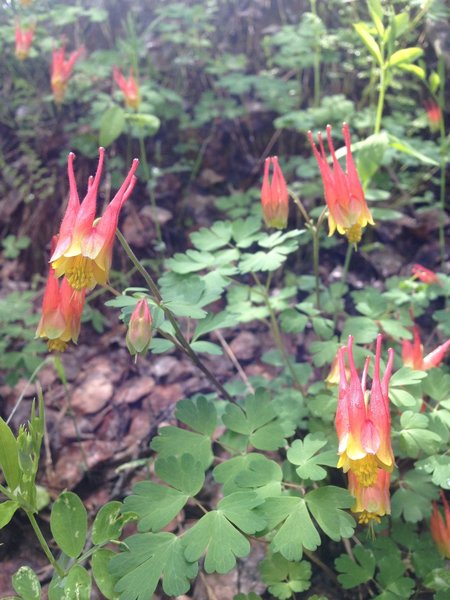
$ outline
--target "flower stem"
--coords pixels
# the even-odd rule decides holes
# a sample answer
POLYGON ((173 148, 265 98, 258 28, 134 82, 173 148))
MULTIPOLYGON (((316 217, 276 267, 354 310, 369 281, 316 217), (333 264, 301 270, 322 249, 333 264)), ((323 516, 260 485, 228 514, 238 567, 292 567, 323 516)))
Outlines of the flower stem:
POLYGON ((26 511, 27 516, 39 541, 40 544, 47 558, 54 568, 60 577, 64 577, 64 572, 60 565, 58 564, 51 551, 46 541, 32 512, 26 511))
POLYGON ((121 232, 117 228, 116 234, 127 255, 147 284, 153 296, 156 303, 162 310, 174 329, 175 337, 178 341, 186 354, 191 360, 205 375, 216 388, 222 396, 231 402, 235 401, 192 349, 189 343, 184 336, 173 314, 164 304, 163 299, 156 284, 148 272, 141 264, 121 232))
POLYGON ((162 242, 162 237, 160 225, 158 219, 157 207, 156 202, 155 195, 150 183, 151 175, 150 170, 148 164, 145 146, 143 137, 139 137, 140 153, 141 161, 144 174, 147 183, 147 187, 149 192, 150 199, 153 210, 153 219, 155 226, 157 239, 159 244, 163 243, 162 242))
POLYGON ((384 105, 384 101, 386 88, 385 79, 385 67, 384 65, 380 67, 380 85, 376 115, 375 125, 374 130, 374 134, 378 134, 381 129, 381 122, 383 113, 384 105))

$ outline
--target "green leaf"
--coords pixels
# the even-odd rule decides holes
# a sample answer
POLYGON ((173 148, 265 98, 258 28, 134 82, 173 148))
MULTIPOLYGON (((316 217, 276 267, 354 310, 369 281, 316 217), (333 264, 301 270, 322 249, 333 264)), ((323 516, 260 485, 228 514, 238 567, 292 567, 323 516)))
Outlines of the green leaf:
POLYGON ((302 440, 295 440, 287 452, 287 458, 291 464, 298 465, 296 471, 300 478, 317 481, 325 478, 327 474, 326 470, 319 465, 323 464, 335 467, 337 463, 337 455, 336 451, 330 451, 321 453, 317 455, 317 452, 327 444, 322 434, 309 434, 302 440))
POLYGON ((217 329, 227 328, 236 324, 236 317, 233 315, 223 310, 222 312, 215 314, 210 313, 203 319, 198 322, 192 338, 193 341, 204 335, 217 329))
POLYGON ((208 436, 212 436, 217 424, 217 412, 214 403, 199 395, 196 399, 189 399, 178 402, 175 413, 177 419, 188 426, 195 431, 208 436))
POLYGON ((355 546, 353 552, 358 562, 354 561, 346 554, 342 555, 335 560, 335 567, 341 573, 337 576, 339 581, 345 589, 350 589, 368 581, 373 578, 375 572, 376 560, 372 552, 362 546, 355 546))
POLYGON ((402 70, 413 74, 417 77, 422 81, 425 81, 426 77, 426 73, 425 69, 415 64, 403 63, 398 65, 398 67, 402 70))
POLYGON ((389 143, 389 139, 385 132, 374 134, 361 141, 355 143, 351 145, 352 152, 356 152, 356 165, 364 188, 366 188, 381 165, 387 148, 389 143))
POLYGON ((410 334, 410 330, 400 322, 394 319, 383 319, 385 318, 379 320, 379 323, 384 332, 390 336, 398 340, 408 339, 408 335, 410 334))
POLYGON ((422 471, 431 475, 431 480, 435 485, 444 489, 450 489, 450 456, 446 455, 433 455, 415 463, 415 468, 418 472, 422 471))
POLYGON ((229 521, 222 510, 215 510, 207 513, 189 530, 184 534, 184 540, 186 545, 185 556, 188 561, 196 561, 206 552, 204 567, 207 573, 217 572, 226 573, 232 570, 236 564, 236 558, 242 558, 250 553, 250 545, 248 541, 229 521))
POLYGON ((380 47, 379 46, 371 34, 368 27, 363 23, 352 24, 355 30, 371 54, 375 59, 381 67, 383 63, 380 47))
POLYGON ((104 147, 110 146, 122 133, 125 127, 125 112, 120 106, 113 106, 104 113, 100 121, 99 138, 99 144, 104 147))
POLYGON ((308 321, 308 317, 294 309, 287 309, 280 314, 280 323, 281 327, 285 332, 290 333, 301 333, 304 329, 308 321))
POLYGON ((450 374, 444 373, 443 369, 436 368, 428 370, 426 378, 423 381, 423 390, 425 394, 429 396, 434 400, 439 403, 450 397, 450 374))
POLYGON ((74 565, 68 573, 64 586, 65 598, 73 600, 91 600, 91 590, 92 584, 90 575, 85 568, 79 565, 74 565))
POLYGON ((158 437, 152 440, 150 447, 162 458, 173 456, 180 456, 184 454, 190 454, 201 463, 202 467, 206 469, 211 463, 213 459, 213 455, 211 447, 211 441, 210 437, 203 434, 196 433, 172 426, 160 428, 158 437))
POLYGON ((35 572, 30 567, 22 566, 12 577, 12 585, 17 594, 19 594, 23 600, 40 600, 41 596, 41 586, 38 578, 35 572))
POLYGON ((253 488, 259 497, 278 495, 281 490, 282 471, 280 466, 274 461, 269 459, 263 455, 256 453, 250 453, 248 454, 234 457, 216 466, 213 471, 213 475, 216 481, 223 484, 223 493, 226 495, 243 488, 253 488))
POLYGON ((16 511, 20 505, 14 501, 8 500, 0 503, 0 530, 4 527, 10 522, 16 511))
POLYGON ((429 454, 435 452, 441 444, 441 439, 439 435, 427 429, 429 421, 428 417, 423 414, 415 413, 411 411, 406 411, 401 415, 400 422, 402 428, 398 434, 400 438, 400 445, 403 452, 408 456, 416 458, 422 450, 429 454))
POLYGON ((437 498, 437 492, 436 488, 430 481, 430 477, 425 473, 415 470, 409 470, 401 480, 399 489, 392 496, 391 503, 392 517, 397 518, 402 515, 407 522, 415 523, 431 515, 431 501, 437 498))
POLYGON ((379 36, 383 36, 385 29, 383 23, 383 11, 381 3, 381 0, 367 0, 368 7, 370 15, 379 35, 379 36))
POLYGON ((110 562, 110 571, 120 578, 115 587, 115 591, 120 593, 120 600, 151 600, 158 584, 159 579, 162 578, 162 586, 165 593, 170 596, 178 596, 187 592, 190 586, 190 580, 196 576, 198 569, 198 564, 187 561, 184 557, 184 541, 167 532, 136 534, 126 539, 127 550, 113 557, 110 562))
POLYGON ((301 498, 288 496, 284 496, 277 498, 267 498, 263 510, 267 518, 269 528, 273 529, 278 526, 278 530, 273 538, 270 546, 273 552, 279 552, 288 560, 301 560, 304 547, 309 550, 314 551, 320 544, 320 537, 315 527, 309 514, 305 500, 301 498))
POLYGON ((390 387, 397 387, 407 385, 413 385, 418 383, 427 377, 427 372, 415 370, 408 367, 402 367, 393 374, 390 383, 390 387))
POLYGON ((164 527, 177 516, 186 503, 189 498, 189 495, 174 489, 148 481, 144 481, 136 484, 133 488, 133 493, 125 498, 124 503, 124 511, 136 513, 139 519, 138 530, 142 532, 149 531, 158 531, 164 527))
POLYGON ((261 237, 261 218, 250 217, 245 219, 237 219, 232 222, 232 227, 233 237, 237 244, 238 248, 246 248, 250 246, 261 237))
POLYGON ((391 134, 387 134, 389 135, 390 146, 395 149, 406 154, 414 157, 421 162, 431 165, 435 166, 439 166, 439 163, 435 160, 426 155, 412 147, 407 141, 399 139, 391 134))
POLYGON ((325 486, 311 491, 306 494, 305 499, 309 509, 317 522, 326 535, 337 542, 341 538, 347 538, 352 536, 355 527, 355 523, 353 517, 342 509, 350 509, 354 504, 354 498, 347 490, 333 486, 325 486))
POLYGON ((204 353, 212 355, 216 355, 218 356, 223 354, 222 347, 214 343, 207 341, 195 341, 190 343, 191 349, 198 353, 204 353))
POLYGON ((309 589, 312 571, 310 563, 305 561, 297 562, 293 562, 286 560, 281 554, 270 554, 260 563, 260 569, 262 581, 267 585, 270 593, 281 600, 291 598, 297 592, 301 592, 309 589))
POLYGON ((391 67, 399 65, 405 63, 409 63, 413 62, 418 58, 423 55, 423 49, 418 47, 413 47, 409 48, 403 49, 397 51, 392 54, 387 64, 391 67))
POLYGON ((253 510, 265 501, 255 493, 250 491, 238 491, 224 497, 217 505, 217 509, 223 513, 229 521, 245 533, 249 534, 253 534, 265 528, 266 521, 262 513, 253 510))
POLYGON ((92 556, 91 562, 92 564, 92 573, 96 584, 103 595, 109 600, 119 600, 119 595, 114 592, 114 587, 117 582, 117 578, 109 572, 109 565, 110 561, 116 554, 112 550, 101 548, 96 550, 92 556))
POLYGON ((63 492, 57 499, 52 508, 50 520, 50 525, 53 537, 58 545, 64 553, 73 558, 77 558, 82 551, 86 541, 87 529, 87 512, 82 502, 78 496, 72 492, 63 492))
POLYGON ((3 472, 6 481, 11 491, 14 492, 19 485, 20 481, 20 472, 17 442, 11 430, 4 420, 0 417, 0 466, 3 472))
POLYGON ((152 114, 134 113, 124 113, 124 118, 134 125, 143 130, 143 133, 148 136, 151 136, 156 134, 160 127, 160 119, 156 116, 152 114))
POLYGON ((203 486, 204 480, 204 470, 200 462, 196 461, 192 455, 188 454, 183 454, 180 458, 172 457, 162 458, 158 458, 155 464, 155 471, 157 476, 164 482, 189 496, 194 496, 200 491, 203 486))
POLYGON ((370 343, 375 340, 379 332, 379 329, 376 323, 370 318, 362 316, 361 317, 355 316, 357 317, 348 317, 345 322, 341 336, 341 340, 347 340, 349 335, 353 335, 355 343, 362 344, 370 343))
POLYGON ((94 544, 99 545, 111 540, 118 540, 120 536, 124 523, 124 518, 121 514, 122 503, 118 501, 111 501, 101 507, 95 518, 92 527, 92 540, 94 544))
POLYGON ((255 395, 250 395, 246 397, 244 404, 244 409, 234 404, 228 404, 223 419, 224 424, 232 431, 238 433, 248 436, 249 443, 258 449, 267 450, 274 450, 285 445, 285 435, 270 400, 270 395, 261 388, 256 391, 255 395))
POLYGON ((197 232, 191 234, 191 238, 192 242, 196 248, 202 251, 211 251, 216 250, 225 246, 230 242, 232 234, 232 227, 230 222, 217 221, 210 227, 206 228, 202 228, 197 232))

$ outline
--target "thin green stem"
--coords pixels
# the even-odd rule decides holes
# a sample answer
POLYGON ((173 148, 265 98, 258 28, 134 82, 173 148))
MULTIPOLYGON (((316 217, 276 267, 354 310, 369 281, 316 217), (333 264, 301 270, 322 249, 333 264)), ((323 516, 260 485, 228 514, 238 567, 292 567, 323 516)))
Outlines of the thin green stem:
MULTIPOLYGON (((314 106, 319 106, 320 102, 320 93, 321 89, 320 84, 320 65, 321 61, 320 44, 319 40, 316 40, 316 44, 314 48, 314 106)), ((311 0, 311 11, 317 18, 317 11, 316 0, 311 0)))
POLYGON ((283 342, 281 333, 276 315, 270 303, 270 297, 266 288, 259 279, 256 274, 252 273, 254 279, 260 290, 262 295, 263 295, 266 306, 269 312, 270 320, 270 327, 275 343, 283 358, 285 364, 291 375, 296 387, 305 395, 305 391, 304 387, 299 380, 283 342))
POLYGON ((380 86, 376 113, 376 117, 374 130, 374 134, 378 134, 381 129, 381 124, 384 106, 385 93, 386 89, 385 74, 386 69, 384 65, 380 67, 380 82, 379 86, 380 86))
POLYGON ((192 349, 189 343, 184 336, 172 312, 164 305, 162 297, 157 286, 148 272, 141 264, 121 232, 117 228, 116 234, 127 255, 148 286, 153 296, 156 303, 162 310, 174 329, 175 337, 178 341, 186 354, 196 366, 200 369, 216 388, 224 398, 231 402, 236 402, 230 395, 192 349))
POLYGON ((313 247, 313 266, 315 281, 316 307, 320 311, 320 279, 319 266, 320 250, 320 246, 319 237, 320 233, 316 226, 311 228, 313 247))
POLYGON ((52 553, 43 535, 35 518, 33 513, 26 511, 27 516, 39 541, 40 544, 47 558, 54 568, 60 577, 64 577, 64 571, 57 562, 52 553))
POLYGON ((305 221, 306 224, 311 225, 312 221, 306 209, 298 196, 290 189, 288 189, 289 194, 293 201, 296 205, 305 221))
POLYGON ((160 225, 158 219, 158 213, 154 191, 151 188, 151 182, 150 184, 151 175, 150 170, 148 164, 146 151, 144 142, 144 138, 140 136, 139 138, 140 154, 142 167, 147 184, 147 188, 149 192, 150 199, 153 211, 153 219, 155 226, 157 238, 159 243, 162 244, 162 237, 160 225))

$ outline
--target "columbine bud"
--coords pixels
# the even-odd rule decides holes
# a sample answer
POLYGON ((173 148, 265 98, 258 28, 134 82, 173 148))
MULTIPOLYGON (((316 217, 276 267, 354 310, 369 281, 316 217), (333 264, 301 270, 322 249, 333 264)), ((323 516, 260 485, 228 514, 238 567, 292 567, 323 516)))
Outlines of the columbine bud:
POLYGON ((261 201, 264 219, 267 226, 282 229, 286 227, 288 218, 288 204, 289 196, 287 186, 276 156, 266 158, 264 168, 263 182, 261 192, 261 201), (269 181, 269 173, 270 163, 272 163, 273 169, 272 182, 269 181))
POLYGON ((446 558, 450 558, 450 508, 443 492, 441 490, 441 496, 444 507, 444 515, 443 517, 437 505, 434 501, 433 504, 433 511, 431 517, 430 525, 431 533, 440 553, 446 558))
POLYGON ((129 351, 132 356, 139 354, 144 354, 147 350, 152 338, 152 318, 147 299, 141 299, 137 304, 130 318, 126 339, 126 343, 129 351))

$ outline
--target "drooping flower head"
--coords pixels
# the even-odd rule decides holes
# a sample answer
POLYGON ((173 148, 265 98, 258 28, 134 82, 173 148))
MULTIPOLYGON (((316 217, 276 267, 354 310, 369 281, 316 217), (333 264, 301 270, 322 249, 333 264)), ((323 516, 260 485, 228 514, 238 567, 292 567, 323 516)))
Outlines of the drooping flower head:
POLYGON ((359 513, 358 520, 359 524, 368 524, 373 520, 380 523, 380 517, 386 515, 390 514, 390 472, 383 469, 377 469, 376 477, 374 483, 368 487, 362 485, 354 473, 350 470, 348 473, 348 487, 349 491, 355 498, 355 504, 350 510, 355 513, 359 513))
POLYGON ((16 23, 15 36, 15 40, 16 44, 15 49, 16 57, 21 61, 25 60, 28 56, 30 48, 32 44, 34 33, 34 26, 27 29, 22 29, 18 20, 16 23))
POLYGON ((75 156, 72 152, 68 157, 68 173, 70 190, 68 205, 61 224, 58 242, 50 260, 55 271, 57 277, 65 275, 74 290, 92 289, 97 283, 106 284, 109 274, 112 258, 112 249, 120 211, 122 207, 131 194, 136 181, 135 173, 139 161, 135 159, 122 185, 107 207, 101 219, 95 220, 96 203, 104 159, 104 148, 99 148, 99 160, 95 177, 89 177, 88 189, 84 200, 80 203, 74 174, 73 163, 75 156))
POLYGON ((126 343, 129 351, 132 356, 139 354, 144 354, 147 350, 152 338, 152 318, 147 299, 144 298, 139 300, 130 318, 126 339, 126 343))
POLYGON ((63 102, 68 82, 71 76, 75 63, 83 52, 85 48, 81 48, 71 53, 67 61, 65 59, 65 47, 63 44, 59 49, 53 50, 52 55, 51 78, 51 86, 55 101, 58 105, 63 102))
MULTIPOLYGON (((56 278, 54 268, 50 265, 42 306, 42 315, 36 331, 36 337, 47 338, 48 350, 61 352, 65 350, 70 341, 77 343, 85 298, 85 290, 77 291, 73 289, 65 277, 61 281, 56 278)), ((52 242, 52 251, 56 246, 56 235, 52 242)))
POLYGON ((432 131, 435 132, 439 130, 442 119, 442 112, 438 104, 433 100, 429 100, 424 103, 427 114, 429 124, 432 131))
POLYGON ((382 336, 377 336, 374 371, 370 396, 366 391, 366 380, 370 358, 366 361, 360 381, 353 358, 353 337, 349 335, 347 347, 340 348, 339 357, 340 380, 338 395, 338 403, 335 422, 339 443, 338 451, 340 455, 337 467, 342 467, 345 473, 351 470, 361 486, 370 487, 376 483, 379 468, 389 472, 393 471, 394 459, 390 436, 390 418, 388 388, 393 364, 394 354, 392 349, 388 349, 388 362, 382 379, 380 379, 380 367, 382 336), (345 360, 347 353, 350 376, 346 375, 345 360))
POLYGON ((404 365, 416 370, 428 370, 432 368, 437 367, 441 364, 444 359, 446 354, 450 348, 450 339, 436 348, 424 357, 423 352, 423 346, 421 342, 419 330, 416 324, 413 328, 413 342, 407 340, 403 340, 402 345, 402 357, 404 365))
POLYGON ((350 243, 357 243, 361 240, 363 228, 368 224, 375 225, 372 216, 366 202, 364 194, 352 156, 349 127, 345 122, 342 129, 347 152, 346 157, 346 170, 345 174, 337 159, 331 136, 331 126, 327 125, 327 137, 329 150, 331 154, 333 166, 328 165, 321 132, 318 133, 319 148, 320 152, 317 148, 311 131, 308 132, 308 137, 319 166, 323 182, 325 199, 328 209, 329 236, 333 235, 335 230, 347 237, 350 243))
POLYGON ((412 275, 423 283, 428 284, 439 283, 439 278, 435 272, 419 264, 414 264, 411 269, 412 275))
POLYGON ((123 93, 126 106, 127 106, 135 110, 138 110, 140 103, 140 92, 139 87, 133 75, 132 69, 130 69, 130 74, 128 78, 129 79, 125 78, 121 71, 114 66, 113 71, 114 80, 123 93))
POLYGON ((286 227, 288 218, 289 199, 289 195, 286 183, 281 169, 279 165, 277 156, 265 158, 263 181, 261 192, 261 203, 265 222, 267 226, 282 229, 286 227), (271 163, 273 168, 272 180, 269 179, 269 172, 271 163))
POLYGON ((433 501, 433 509, 430 522, 431 533, 440 553, 446 558, 450 558, 450 508, 443 491, 441 491, 441 497, 444 507, 444 515, 443 517, 436 503, 433 501))

